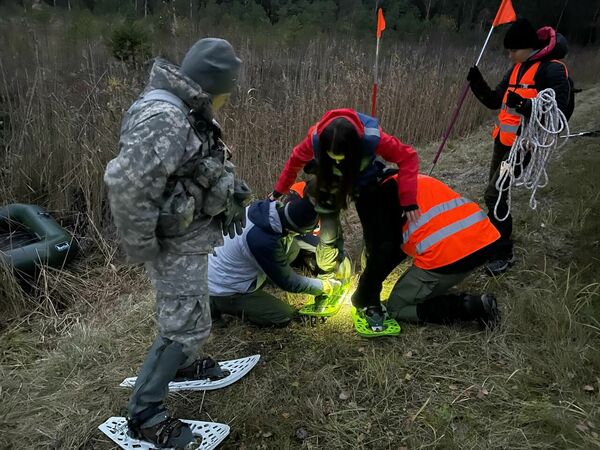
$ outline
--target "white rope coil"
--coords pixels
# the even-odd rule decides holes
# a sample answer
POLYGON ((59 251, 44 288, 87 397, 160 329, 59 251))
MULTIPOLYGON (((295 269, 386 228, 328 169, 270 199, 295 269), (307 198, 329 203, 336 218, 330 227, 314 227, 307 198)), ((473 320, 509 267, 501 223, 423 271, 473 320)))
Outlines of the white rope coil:
POLYGON ((569 138, 559 141, 559 134, 564 131, 568 137, 569 131, 567 120, 558 107, 553 89, 545 89, 532 99, 531 115, 529 119, 523 118, 520 134, 512 145, 508 158, 501 163, 499 176, 496 182, 496 188, 499 193, 494 209, 494 215, 498 221, 505 221, 510 214, 512 195, 512 186, 523 186, 532 191, 529 204, 532 209, 536 209, 537 203, 535 196, 538 188, 544 188, 549 181, 546 169, 547 163, 554 152, 564 146, 569 138), (497 210, 503 195, 507 195, 507 213, 503 218, 498 217, 497 210))

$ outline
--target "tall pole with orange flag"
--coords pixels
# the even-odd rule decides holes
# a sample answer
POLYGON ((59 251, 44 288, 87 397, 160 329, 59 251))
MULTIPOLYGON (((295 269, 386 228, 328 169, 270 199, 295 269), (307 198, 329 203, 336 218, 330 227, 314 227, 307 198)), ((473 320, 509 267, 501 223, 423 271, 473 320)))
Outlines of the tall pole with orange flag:
MULTIPOLYGON (((480 53, 476 61, 475 66, 478 66, 495 27, 508 23, 513 22, 517 19, 511 0, 502 0, 502 1, 496 15, 486 39, 480 53)), ((443 136, 442 140, 434 158, 432 166, 429 173, 431 175, 443 150, 447 140, 458 118, 461 109, 468 92, 470 83, 467 81, 464 86, 456 108, 453 114, 450 122, 443 136)))
POLYGON ((371 111, 371 115, 375 117, 376 111, 376 102, 378 86, 378 63, 380 43, 382 33, 386 26, 384 17, 382 9, 378 7, 377 14, 377 25, 376 34, 377 38, 374 71, 374 81, 372 93, 371 111))

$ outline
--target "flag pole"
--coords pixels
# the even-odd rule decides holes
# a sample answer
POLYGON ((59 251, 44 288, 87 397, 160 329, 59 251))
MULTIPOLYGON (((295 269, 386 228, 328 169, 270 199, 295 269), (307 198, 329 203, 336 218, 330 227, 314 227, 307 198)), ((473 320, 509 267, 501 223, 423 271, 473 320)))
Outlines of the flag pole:
MULTIPOLYGON (((502 24, 515 21, 517 17, 512 4, 511 0, 502 0, 495 17, 489 32, 483 45, 475 64, 476 68, 478 66, 488 44, 495 27, 502 24)), ((458 116, 469 90, 470 82, 467 80, 463 88, 456 108, 452 116, 450 123, 443 136, 442 141, 435 155, 432 166, 428 174, 431 175, 442 152, 446 142, 458 118, 458 116)))
POLYGON ((375 117, 376 109, 376 102, 378 86, 378 63, 380 43, 380 37, 377 38, 376 49, 375 61, 374 70, 374 80, 372 92, 371 112, 371 116, 375 117))
POLYGON ((488 44, 494 29, 494 25, 492 25, 485 41, 482 48, 480 53, 476 61, 475 66, 478 66, 486 48, 488 44))
POLYGON ((376 34, 376 49, 374 71, 374 78, 372 94, 371 105, 371 116, 375 117, 376 111, 376 102, 378 86, 378 77, 379 67, 378 63, 381 37, 383 30, 385 30, 385 20, 383 14, 382 8, 378 7, 379 2, 376 2, 376 15, 377 19, 376 34))
MULTIPOLYGON (((444 134, 433 161, 432 166, 428 174, 431 175, 436 165, 454 126, 455 126, 456 122, 469 90, 470 83, 468 80, 464 85, 456 107, 454 111, 450 122, 444 134)), ((488 44, 494 29, 494 26, 492 25, 474 66, 478 66, 488 44)))

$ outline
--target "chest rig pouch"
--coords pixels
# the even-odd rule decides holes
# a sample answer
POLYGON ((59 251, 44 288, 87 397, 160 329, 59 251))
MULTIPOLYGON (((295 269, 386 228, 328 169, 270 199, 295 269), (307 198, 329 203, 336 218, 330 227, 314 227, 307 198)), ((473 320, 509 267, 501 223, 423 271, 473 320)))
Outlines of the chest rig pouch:
POLYGON ((211 217, 219 214, 227 208, 233 196, 234 186, 234 166, 229 160, 232 154, 221 138, 221 128, 216 121, 209 122, 202 116, 198 117, 186 107, 183 101, 169 91, 159 89, 151 91, 144 95, 142 101, 163 101, 174 105, 185 114, 199 143, 198 147, 187 161, 168 178, 157 227, 157 235, 166 237, 179 236, 185 233, 193 222, 207 216, 211 217))

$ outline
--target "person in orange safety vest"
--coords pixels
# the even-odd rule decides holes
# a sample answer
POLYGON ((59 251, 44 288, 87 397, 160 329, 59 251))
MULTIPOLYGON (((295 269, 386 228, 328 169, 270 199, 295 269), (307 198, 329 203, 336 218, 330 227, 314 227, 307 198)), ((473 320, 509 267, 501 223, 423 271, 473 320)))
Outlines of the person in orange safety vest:
MULTIPOLYGON (((402 229, 398 230, 399 254, 398 263, 407 256, 413 257, 413 264, 400 278, 392 289, 387 305, 387 314, 396 320, 414 322, 448 323, 460 321, 478 321, 483 325, 494 326, 499 316, 495 297, 489 294, 477 295, 461 293, 448 293, 449 289, 459 283, 474 269, 485 263, 493 251, 500 234, 486 215, 476 203, 462 196, 437 179, 424 175, 418 175, 417 203, 422 216, 415 222, 404 221, 402 229)), ((398 214, 400 210, 397 199, 387 196, 387 207, 391 214, 398 214)), ((385 182, 396 183, 396 175, 385 182)))
MULTIPOLYGON (((523 119, 528 120, 531 113, 531 99, 537 96, 540 91, 549 88, 554 90, 558 107, 568 119, 573 112, 574 104, 573 88, 565 64, 559 60, 565 57, 568 49, 566 39, 550 27, 544 27, 537 30, 525 19, 519 19, 511 25, 505 36, 504 44, 513 65, 495 89, 490 89, 476 65, 471 68, 467 77, 472 91, 479 101, 487 107, 495 110, 499 109, 498 122, 493 130, 494 148, 489 175, 489 180, 484 196, 490 219, 501 234, 496 253, 486 267, 488 273, 492 275, 503 273, 514 261, 512 238, 512 218, 509 214, 505 221, 498 221, 494 215, 494 208, 500 195, 501 199, 497 209, 498 217, 505 217, 508 211, 507 196, 500 194, 496 186, 500 173, 501 165, 508 157, 512 145, 518 136, 523 119)), ((527 165, 530 158, 526 156, 523 162, 523 168, 527 165)), ((517 168, 515 176, 519 176, 521 168, 517 168)))

